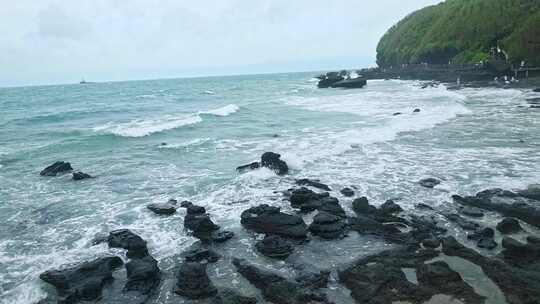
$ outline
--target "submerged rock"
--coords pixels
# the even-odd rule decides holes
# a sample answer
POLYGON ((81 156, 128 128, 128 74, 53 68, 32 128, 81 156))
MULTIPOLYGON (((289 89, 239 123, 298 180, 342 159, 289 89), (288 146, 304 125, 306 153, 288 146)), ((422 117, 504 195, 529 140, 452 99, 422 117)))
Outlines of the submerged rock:
POLYGON ((144 257, 148 255, 148 251, 146 243, 141 237, 134 233, 130 230, 126 229, 118 229, 120 230, 115 230, 109 233, 108 239, 108 243, 109 247, 114 248, 122 248, 128 250, 127 255, 128 258, 140 258, 144 257))
POLYGON ((307 227, 302 218, 298 216, 286 214, 281 212, 279 207, 274 207, 264 204, 256 207, 253 207, 246 210, 241 214, 241 224, 246 228, 254 231, 258 233, 274 234, 290 238, 305 238, 307 235, 307 227))
POLYGON ((125 291, 134 291, 145 295, 150 293, 153 289, 159 285, 161 274, 156 260, 152 256, 148 255, 144 257, 132 259, 126 264, 127 276, 128 280, 124 288, 125 291))
POLYGON ((331 191, 331 189, 328 185, 321 183, 317 180, 303 179, 298 179, 300 180, 296 180, 296 184, 299 185, 304 185, 309 186, 320 189, 326 191, 331 191))
POLYGON ((344 196, 349 197, 353 197, 354 195, 354 190, 353 190, 350 188, 346 187, 344 188, 340 191, 344 196))
POLYGON ((331 239, 344 238, 346 231, 346 224, 343 218, 337 216, 327 212, 322 211, 317 214, 314 218, 312 223, 309 227, 310 232, 315 235, 327 239, 331 239))
POLYGON ((418 108, 417 108, 413 110, 413 113, 418 113, 422 111, 418 108))
POLYGON ((294 250, 293 244, 290 242, 276 235, 268 235, 262 240, 258 241, 255 245, 256 249, 262 254, 270 258, 283 259, 287 258, 294 250))
POLYGON ((58 303, 64 304, 75 303, 81 301, 93 301, 100 298, 103 287, 114 279, 112 275, 113 270, 123 265, 122 259, 117 256, 100 258, 89 262, 86 262, 74 267, 61 270, 49 270, 39 275, 40 279, 52 285, 56 288, 58 296, 58 303))
POLYGON ((261 269, 242 259, 234 258, 233 263, 238 272, 257 288, 260 289, 264 299, 272 303, 279 304, 304 304, 329 303, 324 294, 316 292, 316 289, 320 288, 320 285, 313 285, 309 287, 297 282, 290 281, 275 273, 261 269))
POLYGON ((252 163, 245 165, 240 166, 235 169, 238 171, 243 172, 249 170, 254 170, 260 168, 260 163, 258 162, 252 162, 252 163))
POLYGON ((473 217, 478 217, 476 218, 482 217, 484 216, 484 212, 480 209, 475 207, 466 207, 462 209, 461 208, 461 213, 468 216, 473 217))
POLYGON ((265 152, 261 157, 261 165, 262 167, 266 167, 274 171, 279 175, 282 175, 287 174, 289 169, 285 161, 284 161, 280 159, 281 155, 276 153, 270 152, 265 152))
POLYGON ((499 231, 504 234, 510 234, 517 233, 523 231, 523 230, 518 220, 517 220, 513 218, 505 218, 500 222, 498 223, 496 227, 498 231, 499 231))
POLYGON ((181 254, 187 262, 195 262, 205 264, 210 263, 214 263, 218 261, 221 256, 213 250, 200 245, 196 245, 191 249, 190 249, 185 252, 181 254))
POLYGON ((42 170, 40 173, 41 176, 56 176, 63 173, 69 172, 73 170, 70 163, 62 161, 58 161, 42 170))
POLYGON ((413 247, 386 251, 358 260, 348 267, 338 271, 339 281, 351 290, 351 296, 359 303, 373 304, 398 302, 423 303, 427 301, 437 294, 447 294, 465 300, 465 303, 483 303, 484 298, 474 293, 473 289, 462 280, 459 274, 450 269, 446 263, 440 262, 424 264, 429 260, 439 255, 437 251, 428 249, 417 250, 413 247), (418 284, 410 282, 403 271, 403 267, 416 269, 418 284))
POLYGON ((421 180, 420 179, 419 184, 422 186, 428 188, 433 188, 441 183, 441 181, 435 178, 426 178, 421 180))
POLYGON ((180 267, 177 276, 177 282, 174 292, 189 299, 202 299, 212 297, 217 294, 217 290, 209 278, 206 272, 206 268, 204 265, 197 263, 183 263, 180 267))
POLYGON ((257 299, 254 297, 248 297, 238 294, 235 290, 231 289, 226 289, 222 290, 219 290, 217 296, 212 299, 211 304, 257 304, 257 299))
POLYGON ((456 213, 443 213, 444 216, 450 221, 455 223, 460 227, 465 230, 472 231, 476 230, 480 228, 480 225, 477 223, 464 218, 458 214, 456 213))
POLYGON ((74 172, 72 176, 72 179, 75 180, 81 180, 85 179, 94 178, 90 175, 85 173, 78 171, 80 172, 74 172))
MULTIPOLYGON (((531 267, 531 261, 526 259, 512 257, 504 261, 499 259, 486 257, 469 248, 462 245, 453 237, 448 237, 443 240, 443 253, 450 256, 456 256, 467 260, 481 267, 484 273, 501 289, 505 296, 506 300, 509 304, 534 303, 540 303, 540 273, 536 269, 531 267), (516 263, 512 265, 507 264, 509 262, 516 263)), ((505 245, 508 246, 508 240, 505 245)))
POLYGON ((537 200, 540 201, 540 184, 535 184, 533 185, 529 185, 527 189, 519 191, 518 190, 518 194, 522 196, 533 200, 537 200))
POLYGON ((147 206, 147 210, 148 209, 156 214, 161 215, 171 215, 175 213, 176 213, 176 201, 173 200, 165 203, 156 203, 150 204, 147 206))

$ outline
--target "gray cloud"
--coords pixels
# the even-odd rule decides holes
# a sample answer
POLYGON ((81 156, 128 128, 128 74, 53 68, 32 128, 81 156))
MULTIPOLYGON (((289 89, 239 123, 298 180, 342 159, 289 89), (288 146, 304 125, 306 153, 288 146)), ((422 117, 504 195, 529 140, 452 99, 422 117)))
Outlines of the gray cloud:
POLYGON ((245 0, 196 1, 174 0, 81 0, 77 1, 59 0, 19 0, 14 3, 2 0, 0 32, 0 85, 74 82, 81 76, 97 81, 233 73, 308 70, 374 65, 376 43, 386 29, 413 10, 439 2, 438 0, 380 0, 376 2, 352 0, 335 2, 318 0, 261 0, 257 1, 245 0))

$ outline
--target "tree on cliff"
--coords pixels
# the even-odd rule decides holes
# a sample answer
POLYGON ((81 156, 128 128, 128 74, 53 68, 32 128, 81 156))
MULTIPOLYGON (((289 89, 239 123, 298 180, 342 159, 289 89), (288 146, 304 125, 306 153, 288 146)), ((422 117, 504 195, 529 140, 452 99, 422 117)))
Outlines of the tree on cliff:
POLYGON ((377 63, 381 66, 389 66, 410 63, 425 63, 444 64, 450 61, 454 63, 475 63, 489 59, 489 53, 492 47, 501 47, 508 55, 512 62, 518 63, 523 60, 531 64, 540 65, 540 0, 448 0, 437 5, 427 7, 410 14, 391 28, 382 38, 377 48, 377 63))

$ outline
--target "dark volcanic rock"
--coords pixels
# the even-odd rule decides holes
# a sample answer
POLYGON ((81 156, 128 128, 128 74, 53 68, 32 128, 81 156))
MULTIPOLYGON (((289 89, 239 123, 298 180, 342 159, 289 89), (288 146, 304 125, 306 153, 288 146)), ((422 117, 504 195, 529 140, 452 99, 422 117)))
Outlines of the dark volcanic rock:
POLYGON ((320 182, 316 180, 304 179, 298 179, 300 180, 296 180, 296 184, 298 185, 315 187, 316 188, 327 191, 331 191, 331 189, 328 185, 321 183, 320 182))
POLYGON ((168 201, 170 202, 162 203, 154 203, 147 206, 147 209, 159 215, 171 215, 175 213, 176 213, 176 204, 172 203, 175 201, 168 201))
POLYGON ((338 271, 339 279, 351 292, 351 296, 359 303, 374 304, 399 302, 424 303, 435 295, 440 294, 446 294, 464 300, 464 303, 484 303, 484 298, 474 293, 473 289, 463 281, 460 275, 454 271, 444 262, 424 263, 438 255, 437 251, 429 249, 422 249, 418 250, 414 247, 386 251, 358 260, 349 267, 338 271), (411 268, 416 269, 418 284, 411 283, 405 275, 402 268, 411 268))
POLYGON ((459 274, 451 269, 448 264, 442 261, 438 261, 431 263, 421 265, 417 270, 417 278, 420 285, 424 286, 437 293, 452 295, 457 297, 465 303, 484 303, 485 298, 475 293, 472 287, 465 283, 459 274))
POLYGON ((535 226, 540 227, 540 206, 532 203, 528 199, 535 199, 535 187, 533 186, 525 190, 518 193, 525 198, 519 197, 515 193, 498 189, 492 189, 483 191, 476 194, 476 196, 470 196, 464 197, 457 195, 452 196, 453 200, 458 203, 467 206, 471 206, 498 212, 507 217, 514 217, 535 226))
POLYGON ((370 214, 377 212, 377 208, 374 206, 370 205, 368 199, 365 197, 361 197, 356 199, 352 202, 353 211, 357 214, 361 215, 365 215, 370 214))
POLYGON ((458 214, 454 213, 443 213, 444 216, 450 221, 455 223, 460 227, 465 230, 476 230, 480 228, 480 226, 478 223, 468 220, 464 218, 458 214))
POLYGON ((254 231, 258 233, 273 234, 291 238, 305 238, 307 235, 307 227, 302 218, 298 216, 282 213, 278 207, 274 207, 265 204, 253 207, 246 210, 241 214, 241 224, 246 228, 254 231))
POLYGON ((229 289, 225 289, 223 290, 219 290, 219 291, 216 297, 212 299, 211 304, 257 304, 257 299, 253 297, 248 297, 238 294, 235 290, 229 289))
POLYGON ((72 179, 75 180, 81 180, 85 179, 94 178, 90 175, 82 172, 74 172, 72 176, 72 179))
POLYGON ((517 233, 523 230, 518 220, 517 220, 513 218, 505 218, 500 222, 498 223, 496 227, 498 231, 499 231, 504 234, 508 234, 517 233))
POLYGON ((188 209, 184 218, 184 227, 187 229, 192 231, 194 236, 200 239, 201 241, 206 243, 211 242, 222 243, 234 237, 234 233, 229 231, 219 231, 220 227, 211 220, 204 207, 195 205, 188 201, 183 201, 180 206, 188 209))
POLYGON ((392 114, 394 115, 392 116, 396 116, 404 114, 400 112, 396 112, 392 114))
POLYGON ((195 262, 205 264, 210 263, 214 263, 218 261, 221 256, 213 250, 199 245, 183 253, 182 255, 187 262, 195 262))
POLYGON ((493 238, 495 234, 495 231, 491 228, 485 228, 474 232, 467 235, 467 238, 473 240, 478 240, 482 238, 493 238))
POLYGON ((290 197, 291 205, 294 208, 300 209, 302 213, 303 212, 310 212, 315 210, 324 211, 331 213, 338 216, 345 217, 346 215, 344 210, 339 203, 338 199, 330 196, 328 192, 322 193, 316 193, 304 187, 299 189, 293 190, 290 197))
POLYGON ((526 264, 520 265, 521 258, 512 258, 506 262, 515 260, 517 265, 510 265, 499 259, 485 257, 473 250, 462 245, 454 237, 448 237, 443 240, 443 251, 446 255, 459 257, 467 260, 481 267, 484 273, 501 289, 505 296, 506 300, 509 304, 540 303, 540 273, 537 267, 531 267, 530 261, 525 260, 526 264))
POLYGON ((131 231, 127 229, 121 229, 110 232, 108 239, 108 243, 109 247, 114 248, 122 248, 128 250, 127 257, 132 258, 141 258, 147 256, 148 254, 146 243, 141 237, 131 231))
POLYGON ((388 200, 380 206, 380 210, 382 213, 389 214, 397 213, 403 211, 403 209, 397 204, 392 200, 388 200))
POLYGON ((261 165, 262 167, 266 167, 270 169, 275 171, 278 175, 282 175, 287 174, 289 169, 287 165, 284 161, 280 159, 281 155, 276 153, 270 152, 266 152, 262 155, 261 160, 261 165))
POLYGON ((421 180, 420 179, 419 183, 421 186, 429 188, 433 188, 441 183, 441 181, 435 178, 426 178, 421 180))
POLYGON ((431 298, 431 293, 427 290, 416 285, 408 281, 401 268, 416 268, 423 264, 424 262, 437 256, 438 252, 431 250, 422 250, 418 251, 412 250, 402 249, 400 250, 390 250, 358 260, 348 267, 338 271, 339 280, 343 284, 351 291, 351 296, 359 303, 373 304, 380 303, 390 303, 400 301, 410 301, 414 303, 420 303, 431 298))
POLYGON ((537 200, 540 201, 540 185, 536 184, 534 185, 532 185, 528 186, 528 188, 524 190, 518 191, 518 194, 522 196, 533 200, 537 200))
POLYGON ((252 170, 260 168, 260 163, 258 162, 252 162, 252 163, 245 165, 240 166, 236 168, 236 170, 241 172, 249 170, 252 170))
POLYGON ((86 262, 74 267, 61 270, 50 270, 40 274, 40 279, 52 285, 56 288, 58 295, 58 303, 63 304, 75 303, 81 301, 92 301, 100 299, 103 286, 113 280, 112 271, 123 264, 121 258, 116 257, 103 257, 90 262, 86 262))
POLYGON ((364 87, 367 83, 367 80, 359 77, 360 78, 357 78, 347 79, 335 82, 330 86, 333 88, 346 88, 350 89, 355 88, 360 88, 364 87))
POLYGON ((492 238, 480 238, 477 243, 477 246, 480 248, 491 250, 496 248, 498 246, 494 239, 492 238))
POLYGON ((476 218, 482 217, 484 216, 484 212, 480 209, 475 207, 464 207, 461 211, 462 214, 472 217, 478 217, 476 218))
POLYGON ((262 254, 270 258, 283 259, 287 258, 294 250, 293 244, 290 242, 276 235, 268 235, 262 240, 258 241, 255 245, 256 249, 262 254))
POLYGON ((533 89, 533 92, 540 92, 540 88, 535 88, 537 89, 533 89))
POLYGON ((439 247, 441 243, 439 239, 435 238, 429 238, 422 241, 422 245, 427 248, 437 248, 439 247))
POLYGON ((347 197, 351 197, 355 195, 354 190, 351 189, 351 188, 345 187, 347 188, 344 188, 340 191, 343 195, 347 197))
POLYGON ((331 87, 334 83, 344 80, 346 75, 343 75, 343 73, 333 72, 329 72, 325 74, 320 76, 319 77, 320 81, 318 83, 318 88, 327 88, 331 87))
POLYGON ((68 162, 58 161, 42 170, 40 173, 41 176, 56 176, 63 173, 69 172, 73 170, 70 163, 68 162))
POLYGON ((317 214, 314 218, 312 223, 309 227, 310 232, 313 234, 326 239, 335 239, 344 237, 346 232, 346 224, 343 218, 337 216, 327 212, 322 211, 317 214))
POLYGON ((125 291, 135 291, 141 294, 149 294, 153 289, 159 285, 161 274, 158 265, 157 261, 149 255, 142 258, 138 258, 132 259, 126 264, 127 276, 128 280, 124 288, 125 291))
MULTIPOLYGON (((329 303, 326 298, 326 296, 317 292, 312 288, 307 288, 303 285, 297 282, 290 281, 274 273, 259 268, 242 259, 234 258, 233 263, 238 272, 257 288, 261 290, 263 297, 269 302, 277 304, 304 304, 329 303)), ((319 284, 314 288, 320 288, 319 284)))
POLYGON ((417 108, 415 109, 414 109, 413 113, 417 113, 421 112, 421 110, 417 108))
POLYGON ((175 291, 177 294, 190 299, 200 299, 212 297, 217 294, 217 290, 209 278, 206 272, 206 268, 204 265, 197 263, 183 263, 180 267, 177 276, 177 281, 175 291))

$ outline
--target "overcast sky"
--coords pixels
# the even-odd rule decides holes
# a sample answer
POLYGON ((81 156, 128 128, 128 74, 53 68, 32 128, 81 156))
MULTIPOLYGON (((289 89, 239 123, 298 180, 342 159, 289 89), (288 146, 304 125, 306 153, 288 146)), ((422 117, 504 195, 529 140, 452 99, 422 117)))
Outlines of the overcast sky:
POLYGON ((375 48, 380 37, 388 28, 410 12, 441 0, 343 0, 339 1, 313 0, 87 0, 0 0, 0 86, 78 82, 82 76, 88 81, 121 80, 254 73, 320 70, 371 66, 375 64, 375 48))

